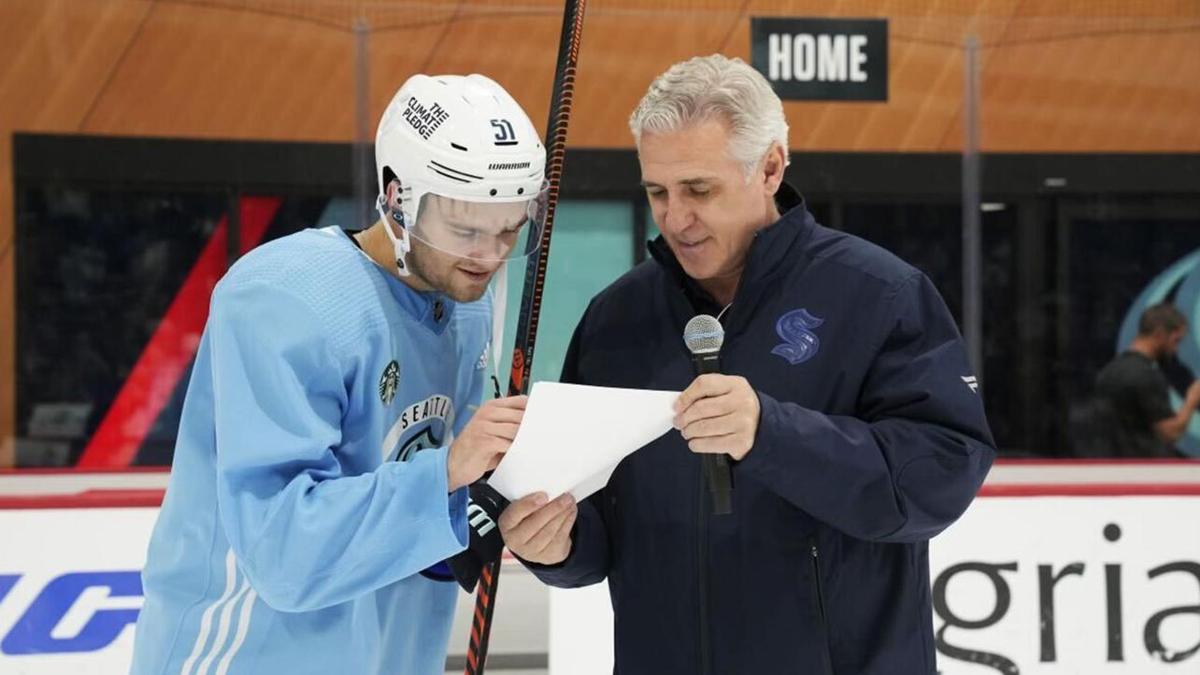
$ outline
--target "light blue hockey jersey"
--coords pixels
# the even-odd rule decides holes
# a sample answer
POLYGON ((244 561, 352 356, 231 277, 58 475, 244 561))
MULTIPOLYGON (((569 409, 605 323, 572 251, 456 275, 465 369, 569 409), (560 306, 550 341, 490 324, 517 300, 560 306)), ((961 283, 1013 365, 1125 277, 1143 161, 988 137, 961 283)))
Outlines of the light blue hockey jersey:
POLYGON ((458 305, 440 295, 418 293, 373 263, 340 228, 304 231, 263 245, 237 262, 214 290, 210 314, 187 392, 169 486, 150 545, 143 577, 146 600, 136 628, 134 675, 208 675, 332 673, 442 674, 458 584, 425 577, 419 572, 463 550, 468 540, 466 488, 447 494, 447 448, 481 398, 491 331, 490 301, 458 305))

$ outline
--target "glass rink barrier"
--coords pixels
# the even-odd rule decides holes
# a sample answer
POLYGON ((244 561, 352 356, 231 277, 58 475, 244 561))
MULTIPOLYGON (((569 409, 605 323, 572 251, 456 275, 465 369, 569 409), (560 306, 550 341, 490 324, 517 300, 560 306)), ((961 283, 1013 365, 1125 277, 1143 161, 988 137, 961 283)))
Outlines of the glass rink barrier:
MULTIPOLYGON (((996 466, 975 502, 958 522, 932 541, 930 566, 939 672, 949 675, 981 675, 989 673, 1170 675, 1192 672, 1200 636, 1196 615, 1200 576, 1200 466, 1182 462, 1006 460, 996 466)), ((150 470, 135 472, 45 472, 0 474, 0 531, 6 533, 0 572, 0 673, 126 673, 141 599, 140 571, 168 474, 150 470)), ((612 672, 612 619, 606 584, 572 590, 548 589, 506 553, 504 588, 498 595, 488 670, 504 674, 605 675, 612 672)), ((461 592, 445 672, 461 672, 472 609, 470 596, 461 592)))

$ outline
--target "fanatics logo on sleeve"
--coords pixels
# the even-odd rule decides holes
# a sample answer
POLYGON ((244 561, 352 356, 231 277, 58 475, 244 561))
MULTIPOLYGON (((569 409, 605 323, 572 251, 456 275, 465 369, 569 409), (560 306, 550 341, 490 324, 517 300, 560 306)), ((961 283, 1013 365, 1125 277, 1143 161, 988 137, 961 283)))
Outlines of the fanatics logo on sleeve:
POLYGON ((824 324, 824 319, 813 316, 806 309, 802 308, 787 313, 779 318, 776 325, 777 334, 784 342, 773 349, 771 353, 787 360, 790 365, 798 365, 814 357, 820 349, 820 338, 812 331, 824 324))
POLYGON ((390 405, 395 397, 398 387, 398 383, 400 371, 398 363, 395 359, 388 363, 383 372, 379 384, 379 392, 381 400, 385 406, 390 405))
POLYGON ((961 379, 974 393, 978 393, 979 384, 975 376, 962 376, 961 379))

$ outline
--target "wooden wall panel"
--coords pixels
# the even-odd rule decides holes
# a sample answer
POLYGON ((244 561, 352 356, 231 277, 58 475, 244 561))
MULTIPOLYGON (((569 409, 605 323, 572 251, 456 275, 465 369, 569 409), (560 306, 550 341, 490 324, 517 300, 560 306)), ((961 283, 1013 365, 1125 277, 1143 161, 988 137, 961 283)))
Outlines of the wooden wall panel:
POLYGON ((1081 36, 1067 40, 1014 45, 999 49, 989 62, 982 95, 982 143, 987 150, 1003 152, 1200 152, 1200 31, 1194 32, 1081 36))
POLYGON ((199 6, 167 3, 153 10, 81 130, 90 133, 130 135, 330 140, 345 140, 352 131, 354 97, 352 71, 353 35, 295 19, 269 18, 254 13, 199 6))
POLYGON ((482 73, 496 80, 516 97, 540 131, 544 128, 548 113, 561 16, 546 12, 493 16, 469 14, 441 26, 410 28, 399 27, 386 29, 369 37, 372 63, 370 132, 373 136, 378 118, 398 88, 413 72, 442 73, 482 73), (471 45, 488 45, 483 55, 471 45))
POLYGON ((646 12, 598 12, 589 20, 580 57, 580 78, 577 91, 577 106, 571 129, 571 142, 580 146, 597 147, 631 147, 632 141, 628 128, 628 118, 653 78, 674 62, 691 56, 716 52, 741 23, 738 13, 724 12, 681 13, 667 16, 646 12))

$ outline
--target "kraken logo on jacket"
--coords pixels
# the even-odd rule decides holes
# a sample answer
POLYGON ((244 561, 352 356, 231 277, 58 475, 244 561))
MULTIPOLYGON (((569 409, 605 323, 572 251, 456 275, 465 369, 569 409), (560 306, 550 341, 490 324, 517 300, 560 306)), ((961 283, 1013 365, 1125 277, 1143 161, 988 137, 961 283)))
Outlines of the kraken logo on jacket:
POLYGON ((771 353, 784 358, 791 365, 797 365, 810 359, 818 353, 820 346, 820 339, 813 331, 824 323, 824 319, 813 316, 807 309, 801 308, 782 315, 776 322, 776 332, 784 342, 773 349, 771 353))

